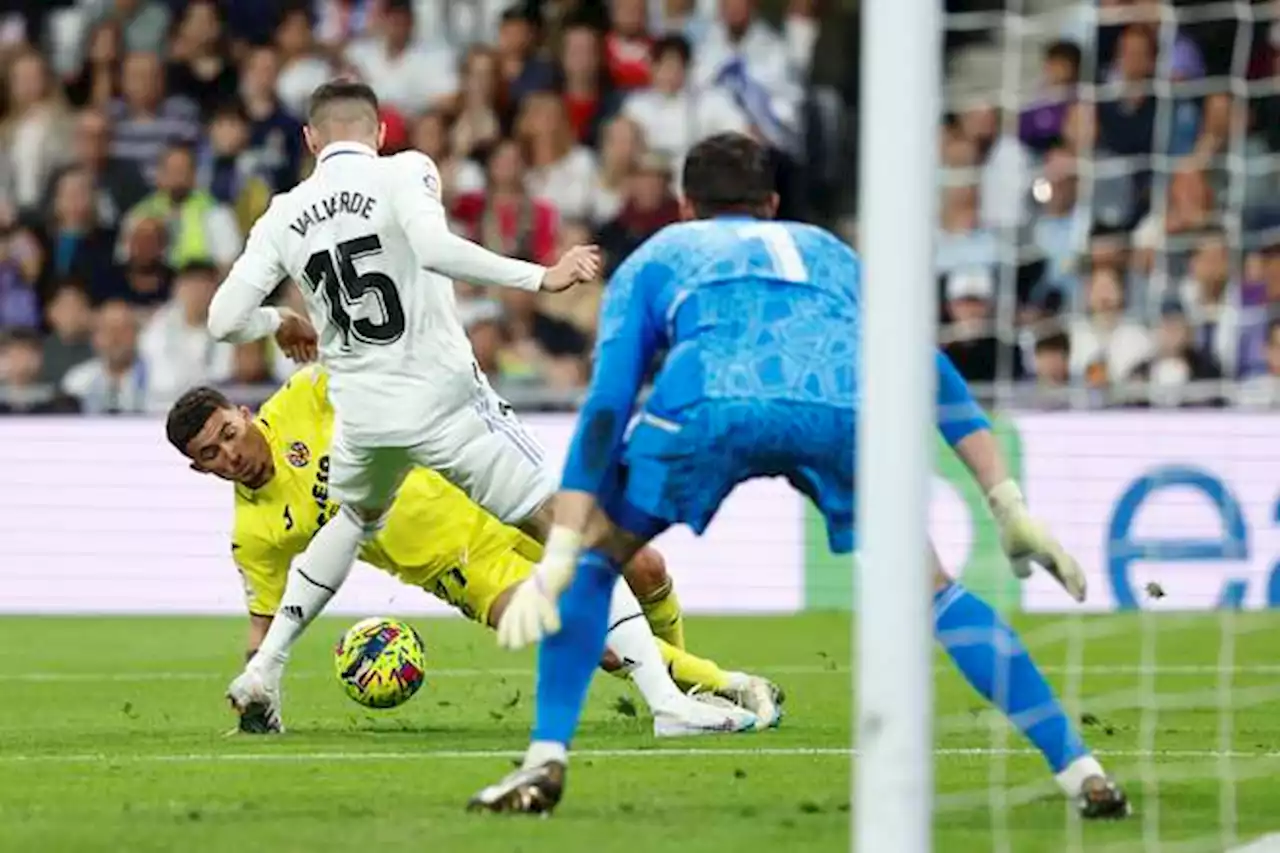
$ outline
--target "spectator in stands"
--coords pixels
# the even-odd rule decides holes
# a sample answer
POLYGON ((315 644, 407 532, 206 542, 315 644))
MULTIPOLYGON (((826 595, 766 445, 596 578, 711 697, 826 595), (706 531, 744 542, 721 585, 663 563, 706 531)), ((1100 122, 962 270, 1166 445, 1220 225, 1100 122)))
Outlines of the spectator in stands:
POLYGON ((1202 237, 1192 256, 1188 273, 1180 285, 1178 302, 1190 322, 1196 348, 1215 361, 1227 375, 1235 375, 1241 322, 1239 301, 1240 289, 1238 282, 1232 282, 1230 255, 1225 234, 1218 230, 1202 237))
POLYGON ((1074 305, 1077 299, 1078 281, 1075 271, 1075 260, 1085 247, 1089 225, 1088 214, 1078 205, 1076 163, 1075 158, 1065 148, 1055 147, 1048 150, 1043 165, 1043 176, 1034 184, 1034 196, 1039 205, 1032 232, 1033 243, 1042 252, 1047 263, 1046 276, 1033 301, 1043 302, 1049 290, 1057 290, 1067 305, 1074 305))
POLYGON ((731 131, 744 132, 748 130, 747 118, 722 88, 713 88, 695 93, 688 80, 688 67, 691 55, 689 44, 681 35, 664 36, 654 43, 652 48, 653 76, 652 86, 628 94, 622 108, 623 114, 640 125, 648 147, 665 154, 675 163, 679 163, 693 143, 714 133, 731 131))
POLYGON ((153 186, 158 165, 166 147, 175 144, 194 144, 200 135, 199 106, 185 97, 166 95, 162 65, 156 53, 133 52, 125 57, 122 81, 122 98, 114 102, 111 109, 112 129, 110 156, 133 163, 153 186))
POLYGON ((169 296, 172 272, 166 261, 166 226, 162 220, 154 218, 142 218, 130 224, 123 232, 126 259, 116 275, 105 281, 91 282, 91 294, 97 304, 118 299, 142 309, 155 307, 167 300, 169 296))
POLYGON ((606 254, 606 268, 609 274, 646 239, 667 225, 679 220, 679 205, 670 189, 671 166, 663 155, 655 153, 642 156, 633 175, 629 178, 626 200, 619 214, 600 230, 598 242, 606 254))
POLYGON ((564 114, 574 137, 582 145, 593 147, 597 144, 601 125, 619 109, 621 96, 613 90, 603 66, 600 34, 591 24, 572 21, 565 29, 560 50, 559 63, 564 114))
POLYGON ((648 33, 646 0, 613 0, 609 5, 610 28, 604 39, 605 65, 614 89, 622 91, 638 89, 650 85, 651 77, 650 52, 652 41, 648 33))
POLYGON ((92 414, 142 413, 148 411, 150 382, 148 366, 139 359, 137 349, 137 320, 133 308, 124 302, 112 301, 104 304, 96 313, 92 338, 93 358, 70 369, 64 378, 61 386, 64 393, 78 400, 82 411, 92 414))
POLYGON ((998 252, 996 240, 990 232, 978 227, 978 192, 974 186, 947 187, 943 192, 940 229, 935 239, 935 267, 938 272, 945 273, 963 268, 992 267, 998 262, 998 252))
POLYGON ((105 20, 91 29, 87 41, 87 55, 78 72, 67 81, 65 89, 69 102, 78 107, 90 106, 105 110, 121 93, 121 61, 124 54, 124 44, 120 27, 115 21, 105 20))
POLYGON ((432 110, 420 117, 414 125, 413 138, 413 147, 433 159, 440 173, 442 195, 446 209, 450 209, 459 194, 482 192, 485 186, 485 172, 474 160, 459 156, 451 146, 448 119, 443 110, 432 110))
POLYGON ((458 195, 452 215, 472 239, 495 252, 538 262, 549 262, 555 250, 557 217, 555 208, 546 202, 531 197, 526 187, 525 168, 520 145, 512 140, 503 140, 497 144, 489 155, 487 173, 487 187, 484 193, 466 193, 458 195))
POLYGON ((58 284, 54 289, 46 311, 46 319, 50 334, 44 338, 42 364, 40 380, 58 386, 70 368, 87 360, 93 355, 90 343, 92 328, 93 312, 88 293, 82 283, 74 280, 67 280, 58 284))
POLYGON ((995 277, 989 268, 970 268, 954 271, 947 276, 945 287, 946 310, 950 323, 943 331, 943 349, 966 379, 972 382, 990 383, 1000 379, 1020 379, 1026 376, 1021 353, 1017 347, 1000 340, 995 327, 995 277))
POLYGON ((1241 291, 1241 321, 1236 376, 1245 378, 1264 372, 1268 369, 1267 333, 1270 322, 1280 316, 1280 243, 1272 243, 1248 258, 1245 267, 1245 279, 1241 291))
POLYGON ((247 116, 239 102, 233 101, 222 105, 215 112, 209 124, 207 140, 199 151, 198 185, 206 187, 216 201, 232 210, 240 233, 245 235, 265 211, 271 199, 273 189, 268 181, 269 171, 262 166, 260 151, 250 150, 250 127, 247 116))
POLYGON ((459 314, 471 342, 477 365, 500 395, 504 390, 504 386, 511 377, 504 373, 503 354, 506 338, 502 323, 502 306, 493 300, 472 300, 460 303, 459 314))
POLYGON ((1273 409, 1280 408, 1280 318, 1273 319, 1266 325, 1265 352, 1265 373, 1255 375, 1245 380, 1239 388, 1236 399, 1237 406, 1252 409, 1273 409))
POLYGON ((1119 228, 1132 225, 1137 214, 1137 200, 1133 170, 1114 152, 1102 146, 1097 138, 1096 108, 1091 102, 1077 101, 1067 111, 1063 127, 1063 147, 1077 158, 1083 173, 1091 176, 1090 210, 1093 221, 1107 228, 1119 228), (1089 171, 1083 172, 1086 163, 1089 171))
POLYGON ((121 29, 125 47, 128 52, 141 52, 159 54, 164 48, 170 25, 170 13, 165 4, 156 0, 91 0, 89 23, 91 29, 104 22, 112 22, 121 29))
POLYGON ((317 87, 333 77, 332 63, 317 50, 306 8, 296 7, 284 12, 276 29, 274 44, 279 60, 279 72, 276 82, 275 93, 282 107, 294 117, 306 116, 310 95, 317 87))
POLYGON ((353 40, 372 35, 378 22, 378 10, 379 0, 316 0, 314 4, 316 17, 315 32, 320 44, 336 52, 353 40))
POLYGON ((1154 36, 1146 26, 1135 24, 1126 28, 1121 35, 1116 52, 1118 97, 1098 105, 1099 137, 1104 148, 1123 156, 1149 156, 1153 150, 1157 103, 1151 88, 1156 68, 1157 47, 1154 36))
POLYGON ((1182 308, 1174 302, 1164 308, 1155 336, 1155 350, 1152 356, 1135 369, 1133 378, 1149 383, 1144 393, 1135 400, 1132 395, 1125 395, 1126 401, 1160 407, 1175 407, 1187 405, 1219 405, 1222 397, 1220 388, 1215 384, 1207 388, 1193 383, 1215 382, 1222 378, 1222 371, 1216 360, 1204 349, 1195 345, 1193 331, 1182 308))
POLYGON ((563 218, 589 219, 594 205, 594 194, 598 179, 595 156, 589 148, 576 142, 562 99, 553 93, 534 93, 524 101, 516 126, 516 135, 528 153, 529 160, 528 185, 532 194, 551 203, 563 218))
POLYGON ((428 109, 446 104, 458 92, 457 60, 448 44, 439 39, 415 38, 412 0, 385 0, 379 22, 381 32, 353 42, 347 49, 346 58, 359 72, 364 80, 374 85, 381 99, 406 116, 418 115, 428 109))
POLYGON ((167 231, 167 264, 176 269, 194 261, 211 260, 225 271, 236 260, 242 245, 242 236, 233 211, 205 190, 196 189, 195 155, 190 147, 175 144, 164 152, 157 176, 157 190, 129 211, 123 231, 126 237, 135 223, 145 219, 163 222, 167 231))
POLYGON ((42 346, 39 336, 31 330, 12 330, 0 338, 0 414, 40 414, 73 413, 78 409, 76 402, 60 393, 56 387, 40 381, 42 369, 42 346))
MULTIPOLYGON (((1070 359, 1070 339, 1060 328, 1040 336, 1035 339, 1033 361, 1035 378, 1038 389, 1047 392, 1044 397, 1052 398, 1054 393, 1067 388, 1071 382, 1070 359)), ((1060 395, 1059 402, 1066 402, 1060 395)))
POLYGON ((692 49, 700 45, 712 27, 712 21, 708 15, 704 14, 697 0, 661 0, 654 16, 652 31, 664 37, 678 36, 684 39, 692 49))
POLYGON ((173 94, 187 97, 198 105, 202 115, 206 120, 219 105, 236 96, 239 88, 238 73, 231 59, 221 13, 215 0, 189 0, 182 10, 182 16, 171 43, 167 71, 167 90, 173 94))
MULTIPOLYGON (((1176 171, 1168 185, 1167 205, 1153 204, 1151 212, 1140 221, 1133 234, 1134 266, 1143 274, 1158 273, 1163 280, 1174 280, 1181 275, 1192 248, 1187 241, 1199 233, 1217 226, 1213 193, 1204 173, 1192 163, 1186 163, 1176 171)), ((1157 287, 1150 295, 1150 299, 1163 300, 1165 292, 1157 287)))
POLYGON ((540 22, 535 14, 522 5, 518 4, 508 9, 501 17, 496 47, 500 57, 500 68, 508 99, 512 104, 517 103, 532 92, 548 90, 553 87, 555 80, 555 71, 551 64, 537 57, 536 52, 540 36, 540 22))
POLYGON ((301 123, 277 98, 279 62, 276 53, 269 47, 251 48, 245 58, 241 74, 240 95, 249 124, 248 148, 255 156, 258 167, 274 192, 283 192, 293 188, 300 177, 303 157, 301 123))
POLYGON ((940 164, 942 168, 942 187, 977 186, 979 174, 977 168, 980 162, 979 148, 976 142, 965 134, 953 123, 945 123, 940 134, 940 164))
POLYGON ((1081 57, 1080 47, 1072 41, 1059 40, 1051 43, 1044 49, 1039 92, 1032 104, 1021 112, 1019 126, 1019 139, 1035 152, 1044 152, 1060 141, 1068 109, 1075 96, 1080 77, 1081 57))
POLYGON ((977 144, 980 158, 979 183, 979 220, 983 227, 993 229, 1016 227, 1025 224, 1029 216, 1028 191, 1031 186, 1031 156, 1018 138, 1014 128, 1002 128, 1001 115, 991 104, 981 102, 969 107, 960 116, 960 130, 977 144))
POLYGON ((0 123, 0 156, 9 160, 13 183, 13 201, 23 215, 38 210, 46 183, 56 167, 70 155, 67 146, 70 122, 65 104, 42 55, 34 50, 24 50, 12 57, 7 64, 7 108, 0 123))
POLYGON ((0 328, 34 328, 40 325, 40 310, 36 287, 42 268, 41 252, 36 240, 27 229, 21 226, 11 205, 0 202, 0 328))
POLYGON ((217 342, 210 336, 206 325, 209 304, 219 283, 217 267, 207 262, 192 262, 177 271, 174 280, 172 298, 155 312, 144 326, 139 341, 140 357, 149 369, 148 406, 162 411, 188 388, 197 385, 223 382, 231 376, 234 357, 234 345, 217 342))
POLYGON ((1145 326, 1125 318, 1123 282, 1118 271, 1108 267, 1097 267, 1091 270, 1086 289, 1086 314, 1072 320, 1069 331, 1071 346, 1071 371, 1073 378, 1083 380, 1093 388, 1105 388, 1114 384, 1129 381, 1135 368, 1150 357, 1153 347, 1145 326))
POLYGON ((486 47, 477 46, 470 49, 464 61, 463 80, 458 107, 450 134, 452 152, 461 158, 484 157, 486 153, 503 135, 504 120, 506 105, 502 103, 501 80, 498 53, 486 47))
POLYGON ((540 310, 537 293, 502 287, 500 294, 507 340, 504 357, 520 366, 512 369, 519 374, 534 377, 550 388, 563 390, 581 387, 586 381, 585 357, 589 340, 569 322, 551 317, 540 310))
POLYGON ((52 292, 54 283, 70 278, 89 282, 109 279, 113 274, 114 232, 100 225, 95 207, 93 177, 83 168, 72 168, 61 172, 55 185, 51 217, 42 235, 43 253, 45 258, 40 290, 47 298, 52 292))
POLYGON ((57 184, 63 170, 80 169, 89 176, 93 188, 96 219, 99 225, 114 232, 119 226, 126 212, 147 194, 147 185, 141 172, 132 161, 112 157, 110 153, 110 123, 105 113, 95 108, 89 108, 81 111, 75 119, 72 141, 72 161, 53 174, 44 194, 44 208, 47 216, 52 216, 57 184))
POLYGON ((272 375, 270 362, 267 355, 267 340, 264 339, 234 346, 230 375, 226 379, 227 385, 262 385, 276 381, 272 375))
POLYGON ((696 53, 693 69, 693 83, 699 89, 723 86, 746 116, 755 133, 777 150, 795 155, 799 147, 800 113, 803 91, 798 75, 789 58, 786 44, 775 29, 756 15, 755 0, 719 0, 719 20, 714 23, 696 53))
POLYGON ((600 156, 600 164, 590 212, 590 221, 598 227, 617 216, 625 201, 629 181, 644 150, 644 141, 641 130, 637 124, 624 116, 619 115, 610 120, 603 129, 600 156))

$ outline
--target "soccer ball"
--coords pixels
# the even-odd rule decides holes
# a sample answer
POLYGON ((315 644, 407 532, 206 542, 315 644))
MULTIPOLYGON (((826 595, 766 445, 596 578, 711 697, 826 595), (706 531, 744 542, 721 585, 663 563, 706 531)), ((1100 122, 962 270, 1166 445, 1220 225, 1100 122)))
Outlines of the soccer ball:
POLYGON ((373 617, 358 622, 345 632, 335 647, 335 665, 336 673, 346 692, 355 702, 370 708, 390 708, 403 704, 418 691, 424 681, 425 647, 418 633, 406 623, 397 619, 373 617))

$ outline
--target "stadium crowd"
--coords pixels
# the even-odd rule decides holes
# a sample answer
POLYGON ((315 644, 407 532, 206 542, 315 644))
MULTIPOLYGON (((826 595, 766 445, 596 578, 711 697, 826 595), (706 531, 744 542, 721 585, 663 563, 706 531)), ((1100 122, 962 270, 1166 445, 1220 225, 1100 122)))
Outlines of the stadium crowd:
MULTIPOLYGON (((684 150, 705 134, 729 129, 752 133, 774 151, 787 217, 852 222, 857 111, 856 13, 797 0, 764 11, 751 0, 452 0, 50 0, 0 19, 0 412, 156 412, 192 384, 215 382, 252 403, 293 368, 271 345, 217 345, 203 328, 208 301, 273 192, 288 189, 311 168, 299 134, 310 90, 336 74, 366 79, 382 97, 388 150, 418 149, 438 162, 455 230, 505 254, 545 261, 567 245, 595 239, 613 265, 676 215, 675 184, 684 150)), ((936 254, 942 343, 968 379, 992 389, 996 403, 1035 406, 1186 405, 1280 406, 1280 169, 1280 27, 1269 13, 1242 17, 1236 5, 1100 0, 1100 5, 1062 3, 1074 23, 1047 45, 1035 92, 1016 81, 947 113, 940 136, 941 180, 936 254)), ((572 404, 586 379, 600 287, 549 296, 480 289, 458 282, 459 307, 482 369, 516 403, 572 404)), ((952 10, 991 9, 989 0, 950 0, 952 10)), ((276 298, 297 304, 300 294, 287 282, 276 298)), ((1007 22, 997 10, 987 32, 1007 22)))

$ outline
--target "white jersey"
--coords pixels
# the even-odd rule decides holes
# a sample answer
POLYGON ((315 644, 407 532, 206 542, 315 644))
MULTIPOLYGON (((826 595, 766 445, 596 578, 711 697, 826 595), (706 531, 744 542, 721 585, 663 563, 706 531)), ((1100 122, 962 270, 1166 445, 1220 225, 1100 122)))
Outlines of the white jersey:
MULTIPOLYGON (((472 349, 457 313, 452 279, 537 290, 545 268, 498 256, 450 233, 440 198, 440 177, 432 160, 414 151, 381 158, 363 144, 334 143, 320 153, 314 173, 292 190, 276 196, 250 233, 244 253, 231 270, 210 311, 210 325, 219 337, 236 339, 226 302, 234 302, 233 292, 254 293, 254 308, 287 276, 298 283, 320 337, 320 358, 330 373, 330 393, 345 436, 367 446, 410 446, 448 414, 470 403, 477 391, 478 374, 472 349)), ((244 304, 236 304, 242 331, 247 318, 244 304)), ((252 331, 260 336, 271 331, 260 325, 252 331)))

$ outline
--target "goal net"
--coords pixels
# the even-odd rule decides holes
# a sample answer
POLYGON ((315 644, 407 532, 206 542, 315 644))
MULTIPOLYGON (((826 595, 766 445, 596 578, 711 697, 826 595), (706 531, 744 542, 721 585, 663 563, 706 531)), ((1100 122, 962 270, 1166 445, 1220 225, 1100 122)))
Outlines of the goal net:
POLYGON ((935 691, 935 850, 1169 851, 1280 850, 1280 768, 1280 543, 1280 85, 1280 3, 1032 0, 948 2, 939 214, 936 248, 942 344, 998 415, 999 433, 1032 509, 1084 565, 1091 586, 1087 603, 1076 606, 1046 573, 1021 584, 1012 577, 982 503, 956 462, 940 451, 930 528, 945 565, 1009 617, 1104 767, 1128 792, 1135 814, 1123 824, 1087 825, 1061 797, 1039 754, 937 657, 935 691))

